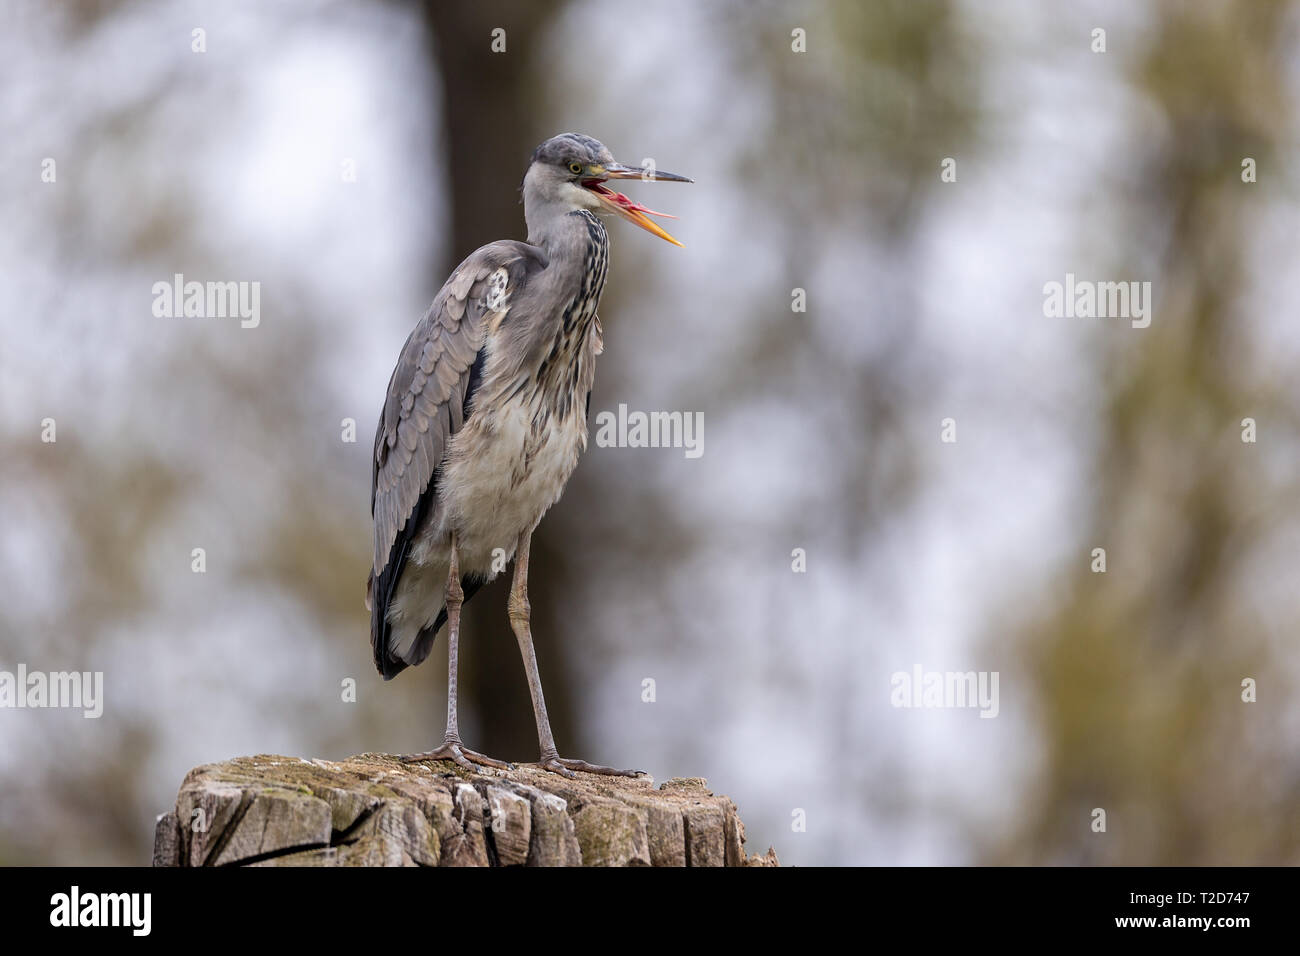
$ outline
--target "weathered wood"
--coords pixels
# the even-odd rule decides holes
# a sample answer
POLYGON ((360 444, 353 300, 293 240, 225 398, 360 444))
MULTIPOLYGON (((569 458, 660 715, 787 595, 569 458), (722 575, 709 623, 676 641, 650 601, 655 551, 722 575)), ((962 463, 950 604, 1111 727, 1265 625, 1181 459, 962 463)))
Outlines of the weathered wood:
POLYGON ((406 764, 389 755, 363 754, 339 762, 266 755, 195 767, 183 781, 174 810, 157 818, 153 862, 155 866, 576 866, 778 866, 775 852, 747 857, 744 850, 744 826, 731 799, 713 795, 702 778, 674 778, 656 789, 651 778, 626 779, 580 774, 574 780, 530 768, 470 773, 449 762, 406 764))

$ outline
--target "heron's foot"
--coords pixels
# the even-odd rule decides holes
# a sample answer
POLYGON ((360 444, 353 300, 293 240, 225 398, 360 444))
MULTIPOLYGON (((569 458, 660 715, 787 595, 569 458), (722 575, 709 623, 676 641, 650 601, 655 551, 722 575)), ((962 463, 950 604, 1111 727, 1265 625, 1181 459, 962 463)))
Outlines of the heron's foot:
POLYGON ((572 778, 576 777, 575 771, 601 775, 635 777, 644 775, 644 771, 634 770, 625 770, 595 765, 579 759, 569 759, 552 756, 524 765, 553 772, 566 777, 572 778))
POLYGON ((448 740, 436 750, 403 756, 399 759, 405 763, 439 760, 450 760, 467 770, 472 772, 476 771, 475 764, 502 770, 514 769, 511 764, 476 752, 464 747, 459 740, 448 740))

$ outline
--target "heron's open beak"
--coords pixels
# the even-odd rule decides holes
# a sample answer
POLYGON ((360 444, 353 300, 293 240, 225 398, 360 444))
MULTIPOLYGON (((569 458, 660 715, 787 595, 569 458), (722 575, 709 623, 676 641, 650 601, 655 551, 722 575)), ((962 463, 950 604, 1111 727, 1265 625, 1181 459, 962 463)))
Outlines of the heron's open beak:
POLYGON ((649 168, 630 167, 615 163, 591 170, 600 178, 583 179, 583 186, 593 192, 605 208, 659 237, 680 247, 681 243, 648 217, 652 215, 667 218, 677 218, 669 214, 654 211, 632 200, 628 196, 610 189, 604 185, 604 179, 642 179, 650 181, 694 182, 686 177, 649 168))

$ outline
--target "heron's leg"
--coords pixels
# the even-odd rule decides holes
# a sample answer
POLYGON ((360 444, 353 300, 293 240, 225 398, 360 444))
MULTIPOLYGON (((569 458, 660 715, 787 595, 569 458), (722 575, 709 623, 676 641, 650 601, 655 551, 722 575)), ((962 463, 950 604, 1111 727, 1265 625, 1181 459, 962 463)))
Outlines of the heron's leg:
POLYGON ((506 770, 511 766, 505 762, 488 757, 463 747, 458 730, 458 709, 457 696, 458 674, 458 647, 460 616, 464 595, 460 577, 456 539, 454 531, 451 537, 450 569, 445 594, 449 648, 448 667, 447 724, 444 744, 436 750, 402 757, 403 762, 412 762, 425 760, 451 760, 468 770, 474 770, 474 763, 506 770))
POLYGON ((530 628, 530 606, 527 594, 527 579, 531 532, 527 531, 520 535, 515 560, 515 570, 508 606, 511 625, 519 644, 532 700, 540 745, 540 760, 532 765, 569 777, 575 776, 574 770, 597 774, 628 776, 637 776, 642 772, 634 770, 622 770, 594 765, 581 760, 560 758, 552 734, 539 675, 530 628))

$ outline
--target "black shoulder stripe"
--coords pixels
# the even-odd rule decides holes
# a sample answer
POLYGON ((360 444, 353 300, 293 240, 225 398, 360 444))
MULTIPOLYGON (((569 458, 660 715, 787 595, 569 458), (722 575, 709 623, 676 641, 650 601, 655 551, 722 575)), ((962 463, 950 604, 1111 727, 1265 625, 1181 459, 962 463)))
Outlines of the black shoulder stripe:
POLYGON ((480 349, 470 370, 462 407, 463 421, 468 421, 470 414, 472 400, 480 386, 487 356, 487 347, 485 346, 480 349))

